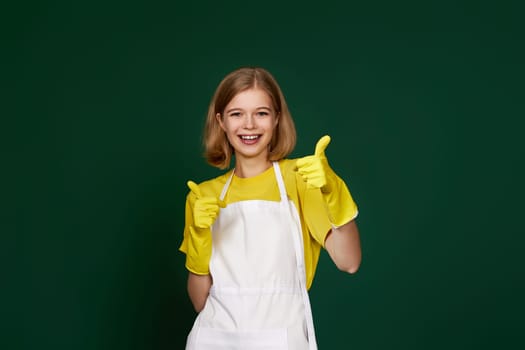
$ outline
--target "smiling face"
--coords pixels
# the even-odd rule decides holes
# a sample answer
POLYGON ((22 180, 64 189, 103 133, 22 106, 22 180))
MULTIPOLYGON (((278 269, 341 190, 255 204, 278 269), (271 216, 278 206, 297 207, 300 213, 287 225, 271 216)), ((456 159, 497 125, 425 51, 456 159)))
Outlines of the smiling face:
POLYGON ((241 162, 247 160, 253 160, 268 163, 268 146, 271 142, 275 126, 277 125, 277 116, 271 98, 264 90, 253 88, 239 92, 226 106, 222 115, 217 113, 216 117, 221 127, 224 131, 231 145, 235 151, 237 162, 241 162))

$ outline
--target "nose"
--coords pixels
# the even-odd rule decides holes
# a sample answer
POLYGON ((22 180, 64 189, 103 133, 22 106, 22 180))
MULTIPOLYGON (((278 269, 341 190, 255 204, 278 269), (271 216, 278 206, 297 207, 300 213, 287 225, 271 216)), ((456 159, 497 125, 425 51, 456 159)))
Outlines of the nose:
POLYGON ((245 118, 244 126, 246 129, 250 129, 254 128, 254 120, 255 122, 253 115, 248 113, 245 118))

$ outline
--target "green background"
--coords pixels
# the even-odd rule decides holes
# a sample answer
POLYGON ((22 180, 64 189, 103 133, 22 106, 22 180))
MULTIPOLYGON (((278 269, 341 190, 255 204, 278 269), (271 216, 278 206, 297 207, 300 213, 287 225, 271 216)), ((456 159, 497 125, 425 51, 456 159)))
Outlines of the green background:
POLYGON ((520 2, 434 1, 381 1, 361 2, 133 2, 51 1, 6 5, 2 12, 2 113, 3 202, 2 239, 3 349, 182 349, 195 316, 186 293, 184 257, 178 250, 182 235, 186 180, 201 181, 220 174, 202 159, 201 131, 208 102, 222 76, 242 65, 260 65, 271 71, 280 82, 297 125, 299 142, 292 156, 310 155, 318 138, 327 133, 333 138, 327 152, 331 165, 347 182, 360 209, 358 221, 362 236, 363 262, 357 275, 339 273, 323 251, 311 296, 320 349, 514 349, 525 347, 523 247, 524 110, 524 55, 523 7, 520 2))

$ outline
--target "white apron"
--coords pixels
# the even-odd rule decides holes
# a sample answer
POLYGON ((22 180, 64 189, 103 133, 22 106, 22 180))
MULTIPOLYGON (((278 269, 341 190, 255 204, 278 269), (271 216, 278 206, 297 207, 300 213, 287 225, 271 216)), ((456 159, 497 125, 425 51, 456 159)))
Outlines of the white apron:
MULTIPOLYGON (((292 201, 288 199, 278 163, 274 162, 273 166, 280 193, 281 202, 258 200, 242 201, 230 204, 221 210, 212 228, 213 247, 210 262, 210 272, 213 282, 204 309, 200 312, 188 337, 186 350, 248 350, 253 349, 276 350, 317 350, 311 310, 306 285, 302 232, 298 213, 292 201)), ((223 200, 233 177, 233 171, 222 191, 220 199, 223 200)))

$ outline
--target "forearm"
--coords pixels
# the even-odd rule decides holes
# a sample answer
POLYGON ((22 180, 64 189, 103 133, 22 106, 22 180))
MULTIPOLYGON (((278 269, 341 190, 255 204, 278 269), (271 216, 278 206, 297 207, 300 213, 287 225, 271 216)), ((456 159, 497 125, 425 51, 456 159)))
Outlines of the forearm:
POLYGON ((211 275, 199 275, 189 272, 188 279, 188 283, 187 287, 189 296, 192 303, 196 312, 200 312, 203 309, 207 299, 212 282, 211 275))
POLYGON ((340 227, 332 229, 325 241, 325 246, 331 258, 337 267, 342 271, 353 273, 357 272, 360 265, 362 256, 360 240, 358 228, 354 219, 340 227))
POLYGON ((330 142, 330 137, 325 135, 316 144, 314 155, 301 158, 296 161, 297 172, 306 184, 304 211, 308 215, 316 218, 311 220, 310 229, 324 235, 331 224, 332 227, 324 241, 327 251, 338 268, 349 273, 355 273, 358 269, 361 262, 361 247, 358 229, 354 219, 358 212, 357 207, 345 183, 330 167, 324 151, 330 142), (310 213, 322 213, 325 217, 319 217, 319 214, 310 213), (310 190, 318 188, 319 192, 310 190), (320 203, 324 208, 319 210, 320 203), (320 201, 315 197, 321 196, 320 201), (325 229, 319 229, 323 225, 325 229))

